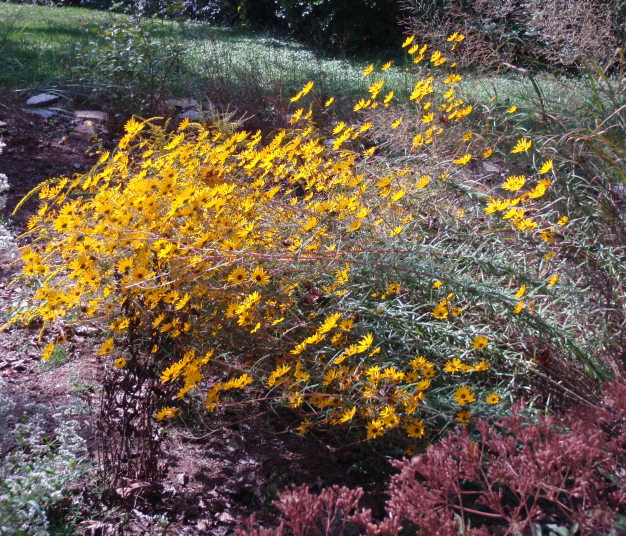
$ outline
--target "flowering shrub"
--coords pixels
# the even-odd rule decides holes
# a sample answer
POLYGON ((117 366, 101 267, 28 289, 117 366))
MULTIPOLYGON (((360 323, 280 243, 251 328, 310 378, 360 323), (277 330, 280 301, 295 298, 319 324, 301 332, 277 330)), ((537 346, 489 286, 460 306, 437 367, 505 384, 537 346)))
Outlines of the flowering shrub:
MULTIPOLYGON (((68 314, 99 318, 108 323, 111 335, 99 348, 123 374, 159 380, 180 399, 193 390, 203 390, 207 411, 264 397, 287 405, 303 418, 296 428, 302 435, 317 427, 332 427, 373 439, 387 434, 422 441, 428 428, 433 436, 458 423, 468 424, 473 416, 497 413, 506 380, 534 368, 542 350, 571 359, 573 372, 603 375, 606 371, 592 360, 589 335, 573 328, 569 304, 559 300, 573 286, 536 247, 538 222, 516 206, 539 202, 550 187, 548 162, 542 162, 531 190, 513 200, 496 200, 467 188, 461 179, 477 157, 472 147, 485 143, 462 123, 483 121, 458 94, 459 75, 445 53, 408 38, 404 44, 417 79, 407 97, 414 115, 405 120, 396 110, 394 91, 383 91, 384 80, 375 80, 354 111, 390 110, 389 133, 402 128, 411 141, 412 160, 383 161, 364 138, 372 123, 350 125, 338 120, 330 134, 315 129, 315 116, 332 114, 333 97, 320 103, 310 81, 292 100, 298 108, 291 117, 291 129, 278 132, 268 141, 220 121, 208 126, 183 121, 174 132, 147 122, 130 121, 116 151, 104 154, 87 175, 48 181, 37 190, 42 205, 27 227, 32 243, 22 248, 23 271, 20 278, 37 288, 28 307, 15 313, 11 322, 43 319, 44 325, 68 314), (480 198, 491 213, 509 209, 502 223, 486 217, 480 198), (243 390, 255 395, 242 402, 232 394, 243 390), (461 134, 454 152, 449 138, 461 134), (438 150, 448 153, 435 161, 438 150)), ((509 151, 526 159, 533 141, 522 137, 509 151)), ((527 179, 515 175, 504 184, 505 190, 518 191, 527 179)), ((178 408, 165 406, 156 414, 157 421, 178 415, 178 408)), ((448 40, 451 51, 462 45, 465 37, 455 32, 448 40)), ((489 158, 494 149, 484 146, 481 159, 489 158)), ((46 360, 55 348, 50 343, 42 354, 46 360)), ((364 70, 364 77, 374 75, 374 65, 364 70)))
POLYGON ((280 495, 276 505, 282 514, 280 526, 276 530, 253 529, 253 519, 247 521, 247 531, 239 530, 239 536, 281 536, 285 527, 292 528, 294 535, 318 534, 323 535, 340 534, 347 521, 361 526, 368 535, 395 535, 412 524, 419 535, 496 534, 541 534, 543 528, 555 533, 614 534, 626 527, 626 518, 622 513, 626 504, 626 477, 623 473, 625 445, 626 384, 615 383, 607 386, 602 404, 593 408, 581 408, 561 418, 537 416, 536 420, 522 416, 523 405, 518 405, 511 416, 498 422, 478 420, 473 430, 463 427, 459 433, 452 433, 421 455, 393 462, 399 473, 392 476, 384 521, 374 520, 370 510, 357 510, 363 490, 325 489, 319 496, 313 495, 304 487, 291 489, 280 495))

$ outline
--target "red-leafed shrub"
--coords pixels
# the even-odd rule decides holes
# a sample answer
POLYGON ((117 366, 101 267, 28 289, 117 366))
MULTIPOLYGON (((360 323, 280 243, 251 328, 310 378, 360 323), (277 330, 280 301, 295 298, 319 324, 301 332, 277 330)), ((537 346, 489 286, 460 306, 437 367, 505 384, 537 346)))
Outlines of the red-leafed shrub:
POLYGON ((512 415, 498 422, 477 421, 473 429, 463 428, 460 433, 451 434, 419 456, 393 462, 399 473, 392 477, 384 521, 375 521, 369 509, 354 513, 362 493, 361 489, 334 488, 325 490, 319 495, 312 495, 306 487, 294 488, 282 495, 277 505, 282 515, 280 528, 273 530, 253 530, 251 520, 247 524, 249 532, 239 530, 239 536, 281 536, 287 526, 297 536, 343 534, 346 521, 358 525, 367 536, 394 535, 413 525, 421 535, 480 535, 535 534, 540 527, 563 527, 582 535, 619 533, 625 529, 626 487, 626 384, 616 382, 607 386, 603 400, 595 407, 579 408, 563 416, 524 416, 523 404, 513 408, 512 415))

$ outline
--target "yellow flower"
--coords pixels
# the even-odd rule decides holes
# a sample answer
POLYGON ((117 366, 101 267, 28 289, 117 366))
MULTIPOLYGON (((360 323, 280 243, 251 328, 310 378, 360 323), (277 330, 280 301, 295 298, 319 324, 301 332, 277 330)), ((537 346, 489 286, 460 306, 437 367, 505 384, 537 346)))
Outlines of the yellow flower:
POLYGON ((488 404, 493 405, 497 404, 499 402, 500 398, 494 391, 487 396, 486 400, 488 404))
POLYGON ((463 141, 465 142, 469 141, 472 137, 473 136, 473 132, 471 131, 469 131, 465 133, 463 137, 463 141))
POLYGON ((444 365, 444 371, 450 373, 450 374, 454 374, 459 371, 460 371, 462 363, 459 358, 455 358, 451 360, 448 360, 444 365))
POLYGON ((457 413, 456 420, 461 423, 468 424, 470 423, 471 419, 471 413, 467 410, 462 410, 457 413))
POLYGON ((314 83, 313 81, 310 81, 306 83, 301 92, 303 96, 309 93, 313 87, 314 83))
POLYGON ((407 433, 408 437, 414 438, 418 438, 418 439, 423 437, 425 432, 424 427, 423 421, 413 421, 407 428, 407 433))
POLYGON ((559 274, 557 273, 552 276, 548 282, 548 286, 555 286, 559 279, 559 274))
POLYGON ((506 181, 502 184, 502 188, 509 191, 516 191, 522 188, 526 181, 526 177, 522 175, 517 176, 512 176, 508 177, 506 181))
POLYGON ((438 304, 432 312, 431 314, 437 319, 443 319, 447 318, 448 314, 448 310, 446 306, 447 305, 438 304))
POLYGON ((367 439, 374 439, 378 437, 383 435, 383 431, 385 427, 383 420, 374 420, 369 422, 367 426, 367 439))
POLYGON ((114 362, 114 366, 118 369, 122 369, 125 368, 126 364, 126 358, 122 357, 121 357, 114 362))
POLYGON ((241 283, 246 280, 247 276, 247 270, 242 267, 238 267, 232 271, 229 275, 227 280, 232 283, 241 283))
POLYGON ((416 189, 421 189, 428 185, 428 184, 430 180, 430 176, 429 175, 425 175, 421 177, 420 177, 417 182, 415 186, 416 189))
POLYGON ((251 275, 251 280, 255 281, 258 284, 264 286, 270 283, 270 278, 266 271, 262 267, 258 266, 254 270, 251 275))
POLYGON ((100 347, 98 351, 98 355, 103 355, 107 354, 111 352, 114 346, 114 340, 111 336, 111 338, 107 339, 100 347))
POLYGON ((557 224, 560 226, 563 226, 567 224, 569 221, 569 220, 568 216, 563 216, 558 220, 557 224))
POLYGON ((402 45, 402 48, 405 48, 414 42, 415 36, 410 36, 406 38, 402 45))
POLYGON ((374 65, 372 63, 370 66, 364 69, 363 74, 365 76, 366 76, 372 73, 374 69, 374 65))
POLYGON ((531 141, 526 138, 521 138, 516 144, 513 150, 512 149, 512 153, 516 153, 525 152, 531 147, 532 143, 532 141, 531 141))
POLYGON ((143 123, 136 122, 134 118, 132 118, 125 124, 124 129, 129 136, 133 136, 140 132, 144 127, 143 123))
POLYGON ((487 345, 489 340, 488 339, 488 338, 481 335, 477 335, 473 340, 471 347, 475 349, 480 350, 484 349, 487 345))
POLYGON ((513 105, 515 106, 513 106, 507 110, 507 113, 512 114, 516 112, 517 110, 517 106, 513 105))
POLYGON ((493 154, 493 150, 490 148, 486 150, 485 150, 483 154, 483 158, 488 158, 493 154))
POLYGON ((460 386, 455 392, 454 397, 457 404, 463 406, 471 403, 476 401, 475 394, 469 387, 465 386, 460 386))
POLYGON ((522 298, 525 294, 526 290, 526 286, 524 285, 525 284, 521 285, 519 289, 516 293, 515 296, 518 298, 522 298))
POLYGON ((334 133, 332 134, 338 134, 345 128, 346 124, 345 122, 341 121, 335 127, 332 132, 334 133))
POLYGON ((454 164, 464 165, 468 163, 472 157, 472 155, 471 154, 467 154, 462 157, 458 159, 453 161, 454 164))
POLYGON ((444 81, 444 83, 449 84, 453 84, 461 81, 462 79, 461 75, 455 74, 450 74, 444 81))
POLYGON ((391 67, 392 63, 390 60, 389 62, 385 63, 381 68, 382 71, 386 71, 391 67))
POLYGON ((334 101, 335 100, 334 97, 332 97, 326 101, 325 106, 325 107, 329 107, 334 101))
POLYGON ((293 125, 297 123, 300 119, 304 110, 303 108, 300 108, 293 114, 289 121, 289 124, 293 125))
POLYGON ((53 342, 50 342, 44 349, 42 353, 42 357, 43 361, 47 361, 51 356, 54 350, 55 346, 53 342))
POLYGON ((553 166, 553 160, 549 160, 545 162, 540 169, 539 173, 542 174, 548 173, 552 168, 553 166))
POLYGON ((515 308, 513 310, 514 313, 517 314, 521 313, 524 307, 524 303, 523 301, 519 301, 515 308))
POLYGON ((177 408, 166 407, 157 413, 156 419, 157 421, 161 421, 167 418, 173 418, 180 414, 181 410, 177 408))
POLYGON ((435 289, 440 287, 444 284, 440 281, 435 281, 433 284, 433 288, 435 289))
POLYGON ((483 372, 488 370, 489 368, 489 363, 483 360, 479 362, 474 366, 474 370, 477 372, 483 372))
POLYGON ((403 118, 399 118, 391 124, 391 129, 395 129, 399 127, 402 122, 403 118))

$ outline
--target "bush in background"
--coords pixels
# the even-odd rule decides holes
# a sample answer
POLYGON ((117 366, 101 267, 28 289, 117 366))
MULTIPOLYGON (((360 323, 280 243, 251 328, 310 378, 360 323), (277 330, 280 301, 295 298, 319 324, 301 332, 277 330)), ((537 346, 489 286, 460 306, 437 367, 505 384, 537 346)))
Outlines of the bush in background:
POLYGON ((461 31, 469 37, 462 60, 464 67, 474 70, 479 70, 495 68, 505 62, 541 68, 549 65, 553 68, 578 68, 582 58, 591 58, 602 65, 615 63, 617 59, 616 49, 623 38, 626 27, 626 9, 622 0, 533 0, 525 3, 513 0, 403 0, 408 15, 404 22, 408 30, 416 35, 426 37, 439 47, 453 31, 461 31))

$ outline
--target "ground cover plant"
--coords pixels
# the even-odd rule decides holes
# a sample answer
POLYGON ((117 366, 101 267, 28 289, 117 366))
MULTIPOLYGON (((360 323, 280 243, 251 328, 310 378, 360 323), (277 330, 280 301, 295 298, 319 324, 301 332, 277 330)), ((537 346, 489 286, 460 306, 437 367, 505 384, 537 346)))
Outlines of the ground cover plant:
MULTIPOLYGON (((621 443, 620 383, 604 383, 624 376, 624 239, 622 74, 581 59, 582 76, 574 81, 556 78, 541 87, 531 71, 520 71, 536 95, 514 103, 500 93, 503 82, 480 86, 456 67, 468 37, 455 29, 438 49, 410 34, 397 76, 386 77, 395 62, 374 62, 359 73, 363 94, 351 102, 349 117, 335 107, 343 98, 312 79, 285 97, 284 127, 267 134, 246 130, 231 116, 212 112, 209 123, 132 118, 116 148, 102 151, 98 164, 87 174, 49 180, 31 193, 42 201, 23 238, 22 269, 17 281, 32 288, 32 299, 10 313, 10 323, 51 323, 65 317, 98 319, 110 331, 98 349, 114 370, 104 387, 102 417, 129 410, 121 426, 99 429, 110 440, 100 458, 114 482, 121 476, 156 478, 159 428, 167 419, 178 420, 201 397, 209 422, 236 408, 284 407, 291 432, 314 437, 331 431, 340 445, 366 445, 388 457, 422 453, 410 462, 396 462, 387 519, 382 525, 365 512, 355 513, 360 492, 334 488, 317 497, 300 487, 282 496, 279 506, 294 533, 332 533, 335 516, 360 524, 368 534, 394 533, 411 521, 422 534, 466 532, 540 533, 542 529, 587 533, 618 530, 623 499, 621 443), (574 87, 565 102, 543 88, 574 87), (541 416, 538 407, 569 412, 557 420, 541 416), (317 514, 328 516, 321 528, 305 527, 317 514), (551 482, 535 479, 537 466, 551 482)), ((62 351, 62 342, 42 349, 45 361, 62 351)))
POLYGON ((86 454, 85 441, 79 434, 80 424, 71 418, 77 411, 84 412, 84 408, 71 407, 59 408, 59 412, 53 416, 56 426, 50 432, 50 407, 34 404, 24 409, 19 422, 7 427, 11 414, 16 412, 15 404, 3 394, 0 398, 0 414, 2 425, 0 429, 0 446, 3 452, 0 467, 1 484, 0 491, 0 535, 29 534, 47 536, 50 525, 47 510, 63 498, 65 485, 86 471, 86 454))

